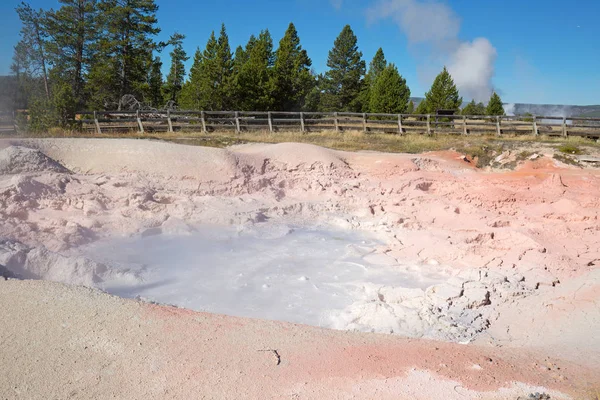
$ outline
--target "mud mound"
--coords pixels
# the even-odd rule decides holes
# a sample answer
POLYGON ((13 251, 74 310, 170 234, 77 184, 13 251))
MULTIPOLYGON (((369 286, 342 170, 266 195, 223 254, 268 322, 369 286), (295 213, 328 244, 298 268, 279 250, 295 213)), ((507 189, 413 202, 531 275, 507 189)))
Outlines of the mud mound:
POLYGON ((128 139, 113 140, 109 139, 79 139, 60 139, 60 147, 55 140, 46 139, 31 141, 33 145, 54 159, 69 167, 73 171, 88 174, 105 173, 142 173, 146 175, 156 175, 165 177, 184 178, 192 178, 202 181, 227 182, 235 174, 237 161, 234 155, 227 150, 213 148, 189 146, 162 142, 128 139))
MULTIPOLYGON (((0 276, 23 279, 39 279, 92 287, 97 286, 113 274, 112 269, 107 265, 93 261, 84 257, 66 257, 60 254, 50 251, 44 247, 31 248, 17 241, 3 240, 0 244, 0 276)), ((127 271, 118 273, 123 277, 135 279, 134 275, 127 271)))
POLYGON ((0 151, 0 174, 16 174, 38 172, 47 172, 67 173, 71 172, 57 162, 47 156, 38 150, 17 146, 11 146, 0 151))
POLYGON ((266 159, 275 164, 286 166, 288 170, 303 169, 313 169, 317 166, 321 166, 333 168, 347 168, 348 166, 344 160, 340 157, 338 152, 313 145, 297 143, 282 143, 278 144, 255 144, 236 147, 233 151, 239 154, 242 159, 244 154, 251 155, 255 158, 262 160, 266 159))

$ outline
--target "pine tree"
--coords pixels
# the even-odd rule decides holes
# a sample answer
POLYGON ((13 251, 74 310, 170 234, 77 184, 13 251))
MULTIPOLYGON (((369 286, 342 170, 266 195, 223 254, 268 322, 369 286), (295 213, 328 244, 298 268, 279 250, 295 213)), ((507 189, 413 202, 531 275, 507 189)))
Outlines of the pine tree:
MULTIPOLYGON (((237 110, 241 109, 240 105, 243 101, 244 92, 243 94, 236 85, 239 79, 239 76, 245 63, 248 61, 248 55, 244 49, 241 45, 236 48, 233 58, 232 77, 232 90, 233 92, 231 98, 232 103, 232 107, 237 110)), ((254 35, 251 35, 249 42, 255 39, 254 35)))
POLYGON ((407 107, 406 113, 410 114, 414 113, 415 107, 414 102, 411 100, 410 100, 407 107))
POLYGON ((483 103, 477 103, 473 100, 463 108, 462 112, 462 115, 473 116, 477 116, 486 115, 486 108, 483 103))
POLYGON ((502 101, 498 94, 494 91, 491 96, 490 100, 485 111, 487 115, 494 115, 501 116, 505 115, 505 110, 504 110, 502 101))
POLYGON ((273 65, 273 44, 271 36, 268 30, 261 32, 258 38, 251 37, 245 49, 243 52, 235 51, 242 60, 234 60, 234 71, 237 72, 234 76, 233 83, 233 96, 236 100, 238 109, 250 111, 266 111, 271 109, 273 102, 269 85, 270 81, 270 71, 273 65))
POLYGON ((102 17, 100 21, 102 26, 101 37, 97 44, 98 52, 97 57, 100 61, 95 64, 90 72, 88 87, 94 94, 94 104, 110 106, 116 104, 121 107, 120 100, 124 94, 131 94, 137 97, 143 96, 143 91, 152 62, 153 52, 158 47, 152 38, 161 31, 157 26, 156 14, 158 7, 153 0, 100 0, 97 6, 102 17))
POLYGON ((328 111, 359 111, 363 108, 360 103, 360 95, 363 83, 363 76, 365 72, 365 62, 361 60, 362 54, 358 49, 357 44, 357 39, 349 25, 346 25, 334 42, 334 46, 329 53, 327 64, 329 68, 325 75, 324 89, 324 93, 322 94, 323 108, 328 111))
POLYGON ((152 64, 148 78, 147 92, 144 98, 145 102, 146 102, 155 108, 161 108, 164 104, 165 100, 163 96, 163 78, 161 70, 162 68, 162 63, 160 57, 155 57, 152 62, 152 64))
MULTIPOLYGON (((222 57, 218 56, 228 53, 220 46, 228 48, 228 40, 221 38, 218 42, 213 31, 207 42, 206 48, 202 52, 198 49, 195 54, 193 63, 188 80, 184 85, 181 98, 181 107, 190 109, 209 110, 224 110, 225 102, 233 104, 234 98, 231 94, 231 80, 233 69, 233 62, 230 55, 228 63, 226 56, 222 57), (227 99, 223 99, 226 94, 227 99)), ((221 35, 227 37, 223 27, 221 35)))
POLYGON ((183 41, 186 36, 179 33, 174 33, 170 39, 169 44, 173 46, 173 49, 170 54, 171 58, 171 67, 164 88, 164 97, 169 101, 173 101, 176 105, 178 102, 180 93, 184 84, 185 72, 184 62, 188 60, 189 58, 183 48, 183 41))
POLYGON ((273 109, 281 111, 291 111, 303 109, 305 105, 306 97, 314 86, 315 80, 311 73, 310 69, 312 62, 308 56, 306 50, 302 49, 297 31, 293 23, 290 23, 283 37, 279 42, 279 46, 275 53, 275 57, 270 86, 273 93, 274 100, 273 109))
POLYGON ((48 57, 52 67, 52 81, 56 83, 58 81, 70 85, 72 92, 71 96, 63 96, 63 98, 70 97, 74 99, 77 108, 82 108, 85 103, 84 87, 87 73, 93 64, 94 56, 94 44, 98 39, 98 11, 96 0, 58 0, 63 5, 57 10, 49 10, 45 17, 47 33, 51 40, 47 42, 48 57))
MULTIPOLYGON (((225 24, 222 24, 220 34, 217 41, 216 58, 209 66, 213 68, 216 75, 216 80, 214 81, 216 98, 214 99, 214 109, 219 110, 229 110, 233 108, 233 89, 232 85, 233 71, 233 60, 228 37, 226 30, 225 24)), ((213 70, 208 72, 212 74, 213 70)))
POLYGON ((377 72, 377 76, 371 89, 370 98, 370 103, 369 108, 371 112, 378 113, 405 113, 407 109, 408 103, 410 96, 410 90, 406 84, 406 80, 399 74, 397 67, 393 64, 390 64, 382 70, 377 72))
POLYGON ((459 95, 458 90, 451 76, 445 66, 443 71, 436 77, 429 92, 425 93, 425 99, 427 107, 427 113, 436 114, 439 109, 449 110, 455 110, 459 109, 462 103, 462 99, 459 95))
POLYGON ((429 113, 429 108, 425 98, 422 100, 421 100, 415 110, 414 109, 414 114, 420 115, 424 115, 429 113))
MULTIPOLYGON (((200 101, 200 82, 202 77, 203 61, 203 53, 198 47, 195 53, 193 62, 187 81, 183 84, 180 100, 180 107, 187 109, 200 109, 199 103, 200 101)), ((212 37, 214 38, 214 33, 212 37)))
POLYGON ((371 110, 370 109, 370 98, 373 86, 381 73, 387 66, 387 62, 384 55, 382 48, 379 48, 376 53, 369 65, 369 70, 365 76, 363 88, 361 95, 362 111, 365 112, 376 112, 371 110))
MULTIPOLYGON (((238 46, 234 54, 233 63, 232 73, 234 77, 239 74, 243 66, 248 60, 248 55, 242 46, 238 46)), ((253 34, 249 41, 249 43, 256 40, 253 34)))
POLYGON ((384 70, 387 66, 387 62, 382 48, 379 48, 376 53, 372 61, 370 62, 368 75, 371 81, 375 82, 379 76, 384 70))
POLYGON ((45 12, 42 10, 34 10, 29 4, 22 2, 16 9, 18 16, 21 21, 22 27, 20 34, 20 40, 15 47, 14 60, 12 69, 28 81, 27 91, 34 89, 29 86, 39 78, 43 84, 43 88, 46 100, 50 101, 50 89, 48 73, 48 63, 47 46, 48 36, 45 24, 45 12))

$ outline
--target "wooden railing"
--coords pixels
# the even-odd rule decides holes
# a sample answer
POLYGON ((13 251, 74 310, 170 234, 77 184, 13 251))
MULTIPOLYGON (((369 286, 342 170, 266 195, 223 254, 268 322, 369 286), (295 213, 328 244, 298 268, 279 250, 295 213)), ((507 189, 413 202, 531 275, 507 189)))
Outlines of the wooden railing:
POLYGON ((94 131, 99 134, 110 131, 137 131, 142 133, 150 131, 197 131, 206 133, 218 130, 232 130, 238 133, 243 131, 264 130, 271 132, 296 130, 302 132, 330 130, 335 132, 350 131, 398 133, 445 134, 492 134, 501 135, 505 133, 560 136, 582 136, 600 138, 600 118, 555 117, 549 116, 474 116, 452 115, 364 113, 338 112, 287 112, 273 111, 269 112, 247 111, 100 111, 78 112, 76 121, 82 131, 94 131))

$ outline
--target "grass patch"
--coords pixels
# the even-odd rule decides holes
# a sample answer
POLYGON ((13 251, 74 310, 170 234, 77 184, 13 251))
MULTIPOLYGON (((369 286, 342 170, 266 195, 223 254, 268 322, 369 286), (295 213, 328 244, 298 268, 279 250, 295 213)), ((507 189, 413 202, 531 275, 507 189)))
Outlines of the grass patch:
POLYGON ((492 143, 486 142, 480 143, 469 143, 468 145, 456 147, 456 151, 457 151, 477 160, 477 167, 482 168, 491 164, 493 160, 496 156, 502 152, 503 148, 502 144, 492 143))
POLYGON ((582 150, 577 146, 573 144, 569 143, 564 143, 557 148, 561 153, 570 154, 581 154, 582 150))

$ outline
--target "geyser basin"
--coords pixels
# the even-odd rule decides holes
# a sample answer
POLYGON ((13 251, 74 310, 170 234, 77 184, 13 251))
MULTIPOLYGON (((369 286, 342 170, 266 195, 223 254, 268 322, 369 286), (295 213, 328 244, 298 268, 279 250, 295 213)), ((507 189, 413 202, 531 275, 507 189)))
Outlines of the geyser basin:
POLYGON ((190 235, 159 235, 105 240, 87 247, 84 251, 88 257, 107 263, 114 269, 135 272, 136 280, 113 280, 104 282, 103 287, 108 292, 125 297, 137 297, 196 310, 233 315, 286 321, 326 327, 389 331, 389 327, 381 327, 376 320, 362 326, 350 326, 344 314, 347 309, 381 287, 400 287, 420 290, 447 279, 438 266, 436 273, 426 266, 403 266, 383 254, 375 254, 375 248, 379 244, 375 238, 358 232, 300 229, 293 229, 283 226, 273 226, 241 231, 229 227, 205 226, 190 235))

